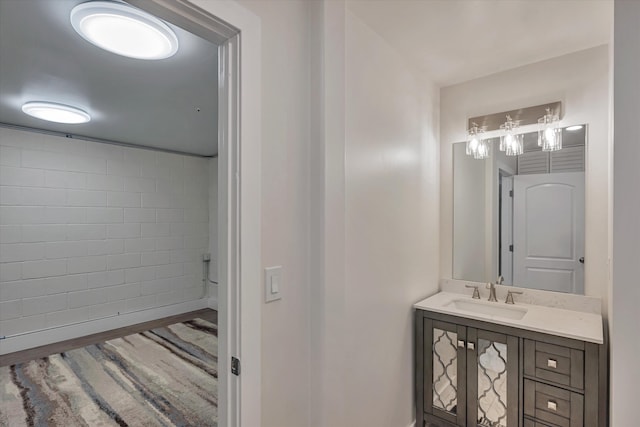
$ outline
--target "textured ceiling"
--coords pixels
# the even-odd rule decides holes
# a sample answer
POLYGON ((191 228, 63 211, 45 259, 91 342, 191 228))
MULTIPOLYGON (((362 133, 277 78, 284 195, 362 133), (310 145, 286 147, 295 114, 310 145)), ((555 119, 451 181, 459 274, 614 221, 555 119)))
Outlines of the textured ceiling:
POLYGON ((348 0, 348 8, 355 15, 430 76, 439 86, 447 86, 498 72, 608 43, 611 36, 613 17, 613 1, 609 0, 348 0))
POLYGON ((67 133, 74 135, 203 155, 217 154, 217 46, 172 25, 179 39, 180 48, 174 57, 157 61, 137 60, 116 55, 98 48, 81 38, 73 29, 69 20, 70 9, 85 0, 0 0, 0 123, 67 133), (92 121, 86 124, 66 125, 52 123, 32 118, 22 113, 21 106, 25 101, 50 101, 77 106, 92 114, 92 121))

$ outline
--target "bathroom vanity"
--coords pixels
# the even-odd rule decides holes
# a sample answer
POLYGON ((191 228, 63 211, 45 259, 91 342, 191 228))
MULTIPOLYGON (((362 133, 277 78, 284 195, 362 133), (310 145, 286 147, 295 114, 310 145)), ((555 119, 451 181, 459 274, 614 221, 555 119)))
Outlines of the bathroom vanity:
MULTIPOLYGON (((523 304, 516 296, 514 304, 505 304, 507 293, 513 287, 498 287, 498 302, 487 302, 486 293, 479 299, 473 299, 470 292, 444 291, 415 304, 415 345, 416 427, 484 426, 493 427, 605 427, 607 420, 607 365, 606 339, 599 308, 590 310, 577 304, 566 304, 563 308, 534 304, 523 304)), ((522 299, 530 301, 532 297, 525 294, 522 299)))

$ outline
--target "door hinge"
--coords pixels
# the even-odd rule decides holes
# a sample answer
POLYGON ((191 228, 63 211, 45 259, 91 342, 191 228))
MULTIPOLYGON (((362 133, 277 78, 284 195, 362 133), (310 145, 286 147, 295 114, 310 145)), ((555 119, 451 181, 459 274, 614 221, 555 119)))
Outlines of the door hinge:
POLYGON ((234 357, 233 357, 231 359, 231 373, 237 376, 239 376, 241 367, 240 366, 240 361, 238 358, 234 357))
POLYGON ((512 197, 513 197, 513 190, 510 190, 509 192, 509 196, 512 197))
POLYGON ((509 251, 512 252, 513 252, 514 248, 514 247, 513 245, 509 245, 509 251))

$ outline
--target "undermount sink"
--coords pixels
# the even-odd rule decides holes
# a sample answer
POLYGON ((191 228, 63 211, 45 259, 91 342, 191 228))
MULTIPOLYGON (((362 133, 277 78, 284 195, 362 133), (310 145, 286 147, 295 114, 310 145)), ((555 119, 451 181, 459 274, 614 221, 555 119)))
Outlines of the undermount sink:
POLYGON ((501 305, 496 302, 487 302, 465 299, 454 299, 445 306, 464 312, 482 314, 494 317, 499 317, 516 320, 519 320, 523 318, 527 312, 526 308, 501 305))

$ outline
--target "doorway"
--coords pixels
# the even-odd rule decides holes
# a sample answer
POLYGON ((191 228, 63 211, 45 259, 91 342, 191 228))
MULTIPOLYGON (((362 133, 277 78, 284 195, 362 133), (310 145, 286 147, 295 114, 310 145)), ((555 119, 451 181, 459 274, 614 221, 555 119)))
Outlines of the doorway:
MULTIPOLYGON (((218 245, 220 264, 219 280, 222 284, 218 304, 221 333, 219 353, 220 391, 220 425, 260 425, 260 293, 257 284, 260 280, 260 26, 259 19, 235 3, 198 1, 198 5, 180 0, 131 0, 129 3, 205 39, 215 41, 219 47, 220 69, 211 68, 219 86, 219 182, 220 214, 218 220, 221 225, 218 245), (229 373, 232 357, 239 362, 234 376, 229 373), (240 74, 240 63, 247 70, 240 74)), ((57 227, 64 232, 55 238, 56 242, 66 240, 72 227, 78 238, 97 241, 120 238, 119 244, 124 247, 124 229, 140 234, 141 225, 109 226, 105 223, 121 221, 123 208, 130 208, 131 213, 144 214, 140 206, 127 206, 135 202, 119 199, 120 207, 109 212, 119 217, 94 216, 104 213, 92 208, 91 213, 100 226, 76 226, 84 217, 57 227), (91 235, 92 229, 99 229, 100 233, 91 235), (115 235, 118 228, 123 236, 115 235)), ((39 279, 41 275, 62 276, 68 272, 66 259, 58 262, 62 255, 54 250, 50 252, 52 261, 44 261, 51 271, 43 272, 34 270, 26 274, 12 266, 3 269, 2 282, 39 279)), ((106 252, 82 263, 73 263, 72 274, 92 274, 94 270, 115 270, 115 261, 120 261, 121 269, 136 268, 130 258, 106 252)), ((24 326, 31 332, 7 339, 0 337, 0 354, 9 353, 12 346, 23 345, 28 349, 37 345, 39 337, 48 336, 49 343, 57 340, 50 332, 36 326, 24 326)), ((107 191, 117 191, 106 187, 91 195, 100 197, 80 202, 77 197, 90 195, 63 187, 48 191, 64 196, 64 200, 51 203, 65 203, 66 211, 86 208, 66 208, 72 193, 74 202, 106 206, 109 202, 107 191)), ((45 176, 41 169, 65 168, 68 162, 64 155, 41 155, 48 163, 23 164, 19 158, 11 171, 20 172, 22 166, 37 169, 35 173, 45 176)), ((3 263, 32 262, 25 257, 44 256, 44 246, 39 239, 37 244, 24 249, 12 258, 5 255, 3 263), (36 245, 41 249, 38 256, 33 249, 36 245)), ((77 337, 103 327, 90 319, 80 331, 75 321, 64 332, 77 337)), ((15 199, 3 213, 34 212, 41 216, 47 207, 22 209, 23 199, 15 199)), ((7 229, 21 231, 22 223, 31 218, 25 215, 5 215, 5 219, 16 222, 7 229)), ((86 168, 82 173, 108 176, 106 163, 101 161, 102 169, 96 170, 95 164, 76 166, 86 168)), ((9 187, 27 186, 19 175, 4 183, 9 187)), ((56 135, 67 139, 68 152, 74 156, 74 135, 56 135)), ((68 310, 66 290, 57 300, 61 309, 68 310)), ((80 257, 85 255, 86 242, 79 242, 76 246, 80 257)), ((128 148, 114 148, 127 161, 128 148)), ((75 291, 84 292, 84 283, 79 282, 75 291)), ((38 315, 39 308, 32 304, 31 314, 38 315)), ((109 328, 120 326, 116 320, 110 320, 109 328)), ((60 186, 79 185, 62 180, 60 186)), ((41 180, 31 186, 42 187, 45 181, 41 180)), ((100 291, 103 300, 107 300, 108 292, 100 291)), ((145 230, 161 229, 145 225, 145 230)), ((77 299, 73 305, 85 304, 77 299)), ((90 313, 89 309, 83 309, 81 314, 90 313)), ((22 245, 23 241, 16 241, 11 244, 22 245)), ((105 245, 104 251, 113 250, 105 245)), ((106 271, 101 277, 109 278, 106 271)), ((48 174, 57 177, 59 172, 48 174)))
POLYGON ((220 334, 219 339, 219 423, 223 426, 261 426, 261 349, 260 345, 261 293, 260 195, 261 153, 261 39, 259 18, 235 2, 211 2, 203 0, 126 0, 131 4, 220 46, 219 51, 218 195, 219 205, 219 282, 224 285, 219 287, 218 304, 220 334), (230 373, 232 358, 238 361, 238 375, 230 373))

